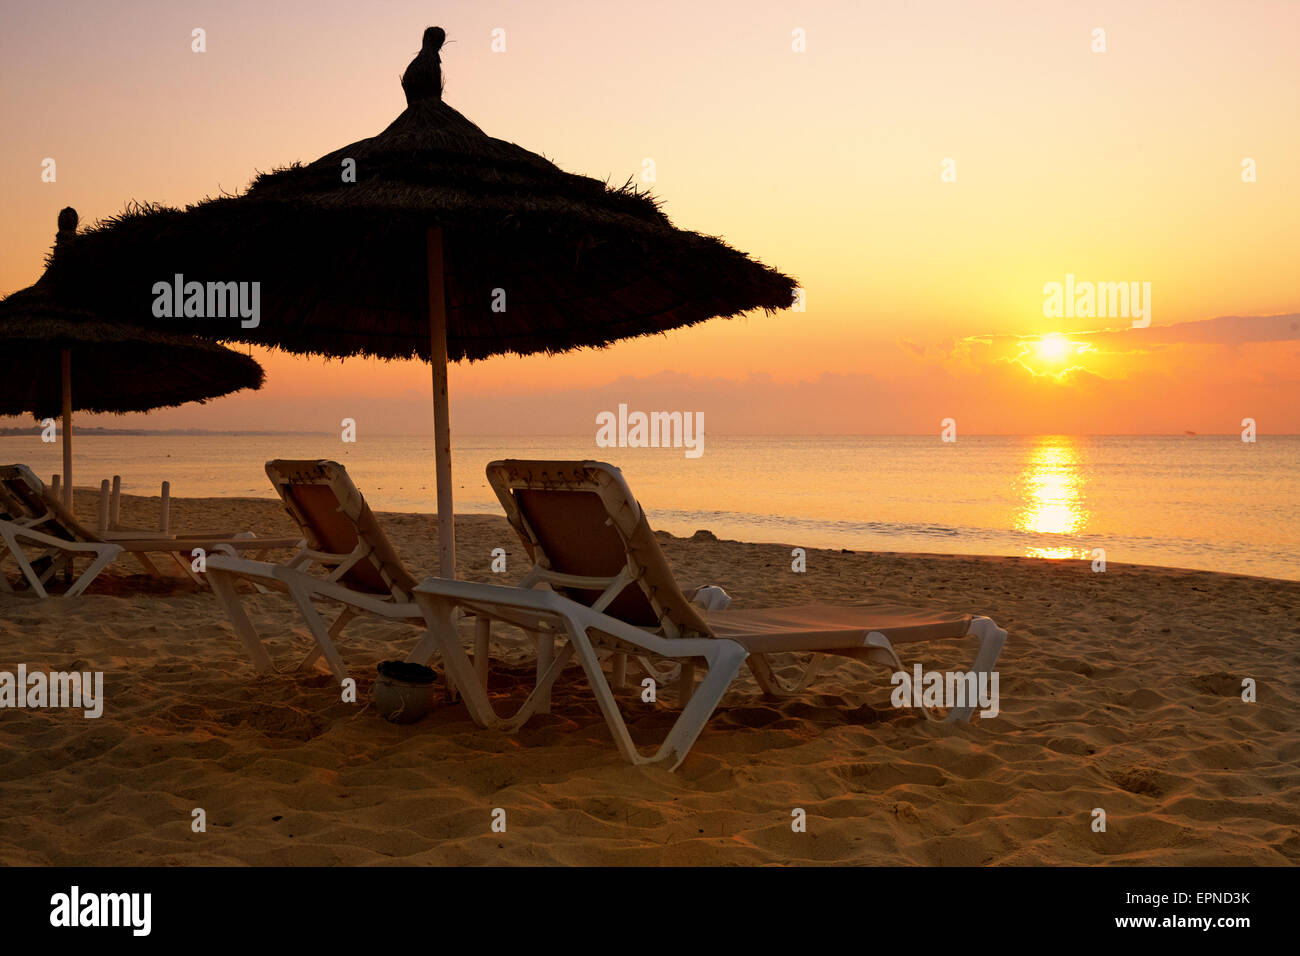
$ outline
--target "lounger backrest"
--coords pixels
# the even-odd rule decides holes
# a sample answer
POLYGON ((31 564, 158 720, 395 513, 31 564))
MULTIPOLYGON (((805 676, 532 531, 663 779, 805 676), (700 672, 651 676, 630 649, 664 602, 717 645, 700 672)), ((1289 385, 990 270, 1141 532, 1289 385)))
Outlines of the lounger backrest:
MULTIPOLYGON (((0 520, 18 521, 23 519, 28 515, 29 509, 24 503, 16 498, 9 490, 5 482, 0 479, 0 520)), ((2 466, 6 470, 15 466, 2 466)))
POLYGON ((417 582, 409 573, 369 507, 341 464, 327 460, 274 460, 266 463, 266 472, 290 516, 301 528, 311 549, 343 558, 361 549, 362 555, 337 579, 348 587, 364 593, 390 595, 400 601, 411 601, 411 592, 417 582))
MULTIPOLYGON (((489 463, 486 475, 536 569, 586 577, 614 578, 626 567, 632 580, 603 611, 629 624, 659 630, 667 637, 710 635, 708 625, 680 591, 667 561, 641 509, 617 468, 597 461, 540 461, 508 460, 489 463)), ((603 590, 552 585, 559 592, 590 607, 601 595, 603 590)))
POLYGON ((8 513, 9 519, 46 534, 69 541, 96 542, 101 540, 96 534, 80 524, 75 517, 42 481, 25 464, 0 465, 0 517, 8 513))

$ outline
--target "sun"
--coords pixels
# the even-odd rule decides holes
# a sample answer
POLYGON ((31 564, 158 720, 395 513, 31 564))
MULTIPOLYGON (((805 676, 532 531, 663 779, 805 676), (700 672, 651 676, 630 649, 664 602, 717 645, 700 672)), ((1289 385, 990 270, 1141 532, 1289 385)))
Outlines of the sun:
POLYGON ((1058 334, 1049 334, 1040 338, 1036 344, 1037 353, 1041 359, 1051 362, 1059 362, 1065 360, 1072 350, 1070 342, 1064 337, 1058 334))

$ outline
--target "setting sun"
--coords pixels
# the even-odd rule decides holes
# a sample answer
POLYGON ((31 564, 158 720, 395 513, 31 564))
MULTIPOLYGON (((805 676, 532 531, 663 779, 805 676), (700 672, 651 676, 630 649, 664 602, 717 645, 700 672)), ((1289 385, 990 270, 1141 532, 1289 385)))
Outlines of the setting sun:
POLYGON ((1039 357, 1047 361, 1058 362, 1063 360, 1071 353, 1071 343, 1062 336, 1057 334, 1051 334, 1043 337, 1037 342, 1037 350, 1039 357))

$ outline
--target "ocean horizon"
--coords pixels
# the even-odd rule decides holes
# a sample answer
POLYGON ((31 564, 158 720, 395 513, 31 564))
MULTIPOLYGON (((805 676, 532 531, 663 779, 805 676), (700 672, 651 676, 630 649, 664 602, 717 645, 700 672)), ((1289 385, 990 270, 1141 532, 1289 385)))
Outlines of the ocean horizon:
MULTIPOLYGON (((590 435, 453 436, 456 512, 497 514, 501 510, 483 475, 486 463, 499 458, 596 459, 618 464, 657 529, 687 536, 703 528, 723 538, 845 550, 1000 555, 1092 561, 1102 552, 1106 561, 1219 571, 1300 580, 1300 519, 1293 504, 1300 499, 1300 436, 1266 435, 1249 444, 1236 435, 963 436, 949 444, 936 436, 706 436, 703 456, 689 459, 680 448, 601 448, 590 435)), ((124 431, 80 434, 74 445, 74 485, 92 488, 117 474, 126 494, 156 495, 165 479, 176 497, 275 497, 261 465, 271 458, 327 458, 343 462, 373 508, 380 511, 435 512, 432 436, 365 436, 346 444, 337 433, 124 431)), ((60 445, 42 442, 36 430, 0 438, 0 459, 28 464, 47 481, 61 468, 60 445)))

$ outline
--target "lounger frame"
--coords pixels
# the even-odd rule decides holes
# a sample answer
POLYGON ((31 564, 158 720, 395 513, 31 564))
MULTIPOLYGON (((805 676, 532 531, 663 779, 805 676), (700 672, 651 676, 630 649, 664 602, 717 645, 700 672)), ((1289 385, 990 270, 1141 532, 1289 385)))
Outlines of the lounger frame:
POLYGON ((361 613, 421 625, 423 615, 408 593, 406 580, 415 581, 386 542, 373 540, 383 532, 377 525, 368 533, 368 510, 363 497, 341 464, 324 459, 313 461, 274 460, 266 463, 266 471, 289 515, 305 533, 304 542, 286 563, 277 564, 217 554, 207 559, 208 580, 257 672, 281 671, 273 662, 243 606, 236 582, 246 580, 263 589, 287 592, 313 636, 313 647, 295 668, 308 669, 323 656, 334 676, 341 681, 350 676, 337 645, 345 626, 361 613), (301 507, 289 489, 309 485, 329 488, 339 512, 351 523, 357 542, 349 553, 333 553, 310 545, 319 535, 313 516, 301 507), (361 563, 366 561, 387 588, 388 594, 367 592, 347 586, 342 579, 361 563), (344 606, 334 621, 327 621, 315 604, 322 600, 344 606), (324 574, 310 572, 314 566, 324 574))
MULTIPOLYGON (((33 594, 42 599, 50 597, 45 585, 59 570, 72 570, 76 557, 93 554, 92 560, 60 596, 67 599, 81 594, 105 567, 126 553, 134 557, 150 575, 164 577, 148 556, 151 552, 169 554, 190 578, 200 584, 204 583, 181 555, 189 556, 194 549, 235 554, 242 550, 263 551, 295 547, 300 539, 259 538, 247 532, 231 535, 135 531, 125 529, 97 534, 84 527, 43 482, 24 464, 0 466, 0 509, 11 517, 0 520, 0 565, 11 555, 33 594), (48 567, 38 574, 32 564, 44 557, 52 558, 48 567), (41 549, 34 559, 26 554, 24 545, 41 549)), ((14 588, 0 569, 0 591, 13 592, 14 588)))
MULTIPOLYGON (((513 732, 534 715, 571 656, 579 661, 621 755, 632 764, 667 762, 672 770, 682 762, 750 655, 738 641, 711 637, 669 637, 634 626, 555 592, 449 580, 428 577, 415 588, 414 596, 430 628, 407 660, 425 664, 435 651, 440 652, 449 675, 460 688, 471 717, 479 726, 513 732), (643 754, 632 740, 597 652, 598 645, 610 639, 660 657, 692 662, 703 659, 708 670, 697 688, 687 683, 682 697, 682 711, 661 746, 652 754, 643 754), (518 711, 509 717, 498 716, 473 671, 456 626, 456 611, 473 613, 478 618, 505 621, 529 631, 542 631, 568 639, 518 711)), ((980 641, 972 668, 977 674, 990 672, 1008 635, 987 617, 974 617, 967 632, 980 641)), ((860 649, 838 649, 832 653, 904 669, 895 649, 884 633, 866 632, 860 649)), ((974 705, 951 710, 942 721, 970 721, 974 705)), ((614 596, 606 592, 604 604, 614 596)))

